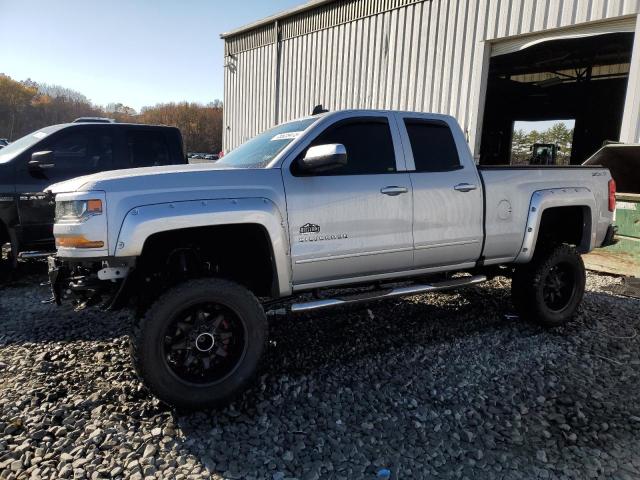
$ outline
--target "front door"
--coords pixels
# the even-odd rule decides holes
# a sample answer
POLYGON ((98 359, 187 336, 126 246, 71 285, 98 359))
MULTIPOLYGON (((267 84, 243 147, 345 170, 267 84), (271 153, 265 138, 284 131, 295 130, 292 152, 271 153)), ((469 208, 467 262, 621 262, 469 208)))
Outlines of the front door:
POLYGON ((462 134, 452 118, 401 114, 396 114, 403 142, 408 169, 413 170, 410 175, 413 187, 415 260, 414 267, 418 269, 457 266, 464 268, 474 265, 481 256, 483 239, 483 195, 480 178, 462 134))
POLYGON ((346 166, 334 171, 309 175, 299 173, 296 161, 283 169, 291 243, 293 283, 299 289, 318 284, 328 285, 333 280, 383 274, 411 269, 413 261, 412 214, 411 184, 405 165, 394 116, 377 113, 376 115, 338 120, 329 126, 312 141, 309 147, 330 144, 341 144, 345 146, 348 158, 346 166))
POLYGON ((107 126, 83 126, 67 128, 48 140, 40 143, 35 147, 21 156, 16 164, 16 190, 18 194, 18 211, 22 236, 25 240, 29 249, 50 248, 53 242, 52 226, 54 219, 55 202, 43 193, 46 188, 55 183, 77 177, 111 169, 112 165, 113 148, 112 129, 107 126), (43 168, 35 169, 28 164, 34 151, 52 151, 50 161, 43 168))

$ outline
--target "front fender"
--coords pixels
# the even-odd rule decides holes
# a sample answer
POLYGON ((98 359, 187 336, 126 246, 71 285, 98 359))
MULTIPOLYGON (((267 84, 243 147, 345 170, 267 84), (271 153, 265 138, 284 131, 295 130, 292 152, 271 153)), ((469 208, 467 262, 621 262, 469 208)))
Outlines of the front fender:
POLYGON ((123 220, 113 254, 117 257, 137 257, 141 255, 146 240, 154 234, 177 230, 201 227, 246 224, 261 225, 269 235, 272 247, 280 294, 286 296, 291 294, 291 266, 289 260, 290 247, 284 219, 276 205, 270 200, 263 198, 248 198, 244 199, 228 199, 185 201, 141 206, 130 210, 123 220))
POLYGON ((514 263, 528 263, 532 258, 538 241, 543 213, 550 208, 559 207, 583 207, 588 209, 590 213, 587 219, 588 225, 584 225, 582 240, 579 249, 582 253, 590 252, 596 245, 596 233, 593 227, 596 223, 597 204, 593 193, 587 188, 581 187, 577 188, 560 188, 536 191, 532 196, 523 243, 519 254, 514 263))

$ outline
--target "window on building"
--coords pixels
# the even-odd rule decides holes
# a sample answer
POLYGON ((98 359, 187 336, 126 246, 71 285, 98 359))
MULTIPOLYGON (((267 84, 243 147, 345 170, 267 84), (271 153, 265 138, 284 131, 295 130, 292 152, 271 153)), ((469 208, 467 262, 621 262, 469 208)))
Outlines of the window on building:
POLYGON ((417 173, 418 172, 437 172, 457 170, 461 167, 460 161, 454 138, 450 129, 446 123, 438 121, 432 121, 407 119, 405 122, 411 145, 417 173))

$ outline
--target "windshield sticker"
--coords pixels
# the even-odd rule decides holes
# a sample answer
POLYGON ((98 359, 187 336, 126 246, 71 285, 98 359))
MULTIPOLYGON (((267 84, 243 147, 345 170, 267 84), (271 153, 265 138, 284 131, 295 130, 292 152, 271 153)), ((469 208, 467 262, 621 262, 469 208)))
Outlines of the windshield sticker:
POLYGON ((48 134, 44 132, 41 131, 34 134, 33 133, 33 137, 40 139, 45 138, 48 134))
POLYGON ((289 140, 292 140, 298 138, 303 132, 299 131, 295 131, 295 132, 282 133, 275 136, 270 140, 272 141, 289 140))

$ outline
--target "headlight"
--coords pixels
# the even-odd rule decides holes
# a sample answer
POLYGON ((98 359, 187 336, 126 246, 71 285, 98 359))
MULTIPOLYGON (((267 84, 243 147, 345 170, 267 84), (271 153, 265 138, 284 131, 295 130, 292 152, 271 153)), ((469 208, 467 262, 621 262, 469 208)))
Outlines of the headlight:
POLYGON ((56 202, 55 223, 73 223, 84 222, 94 216, 103 214, 103 207, 101 199, 91 199, 89 200, 83 200, 61 201, 56 202))

